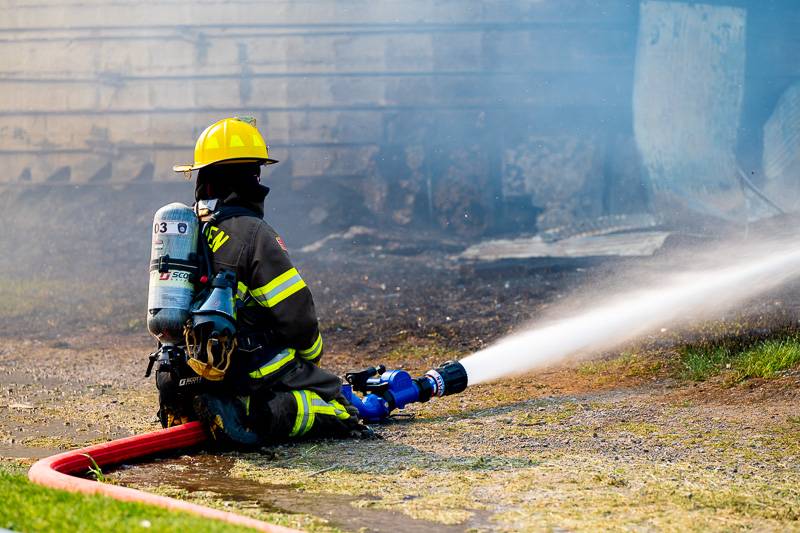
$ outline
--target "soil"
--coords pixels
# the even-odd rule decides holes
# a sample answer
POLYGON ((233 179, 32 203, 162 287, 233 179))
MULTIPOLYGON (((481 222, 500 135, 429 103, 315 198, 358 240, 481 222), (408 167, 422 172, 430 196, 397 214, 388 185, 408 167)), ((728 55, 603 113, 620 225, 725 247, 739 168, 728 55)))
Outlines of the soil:
MULTIPOLYGON (((759 338, 796 325, 800 294, 797 287, 788 287, 750 303, 742 312, 678 331, 661 332, 612 353, 597 353, 592 364, 576 361, 491 384, 471 387, 462 394, 410 407, 405 415, 375 428, 381 439, 368 441, 322 441, 268 447, 258 453, 198 454, 120 468, 108 475, 113 482, 136 486, 318 531, 460 530, 800 530, 800 372, 730 386, 723 376, 701 383, 681 381, 674 372, 677 345, 703 338, 759 338), (617 358, 621 352, 636 354, 634 358, 617 358)), ((353 243, 331 240, 318 253, 294 256, 315 297, 326 343, 323 365, 339 373, 377 363, 418 372, 472 352, 570 300, 578 308, 600 281, 622 268, 650 269, 665 259, 464 264, 450 257, 459 244, 421 236, 353 243)), ((83 304, 52 309, 46 301, 69 301, 71 286, 54 280, 45 295, 15 303, 13 290, 0 288, 6 300, 0 347, 0 456, 35 458, 57 451, 155 429, 156 392, 152 381, 143 377, 152 344, 139 311, 146 304, 140 285, 116 285, 102 295, 102 306, 87 296, 83 304)))

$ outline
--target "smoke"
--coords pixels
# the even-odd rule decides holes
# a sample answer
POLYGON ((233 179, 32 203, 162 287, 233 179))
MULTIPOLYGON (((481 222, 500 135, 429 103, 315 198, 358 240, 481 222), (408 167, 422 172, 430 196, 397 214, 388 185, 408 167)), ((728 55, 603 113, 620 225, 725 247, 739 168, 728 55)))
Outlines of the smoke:
MULTIPOLYGON (((142 3, 44 0, 6 3, 0 43, 5 61, 0 67, 0 160, 3 184, 94 185, 118 193, 110 200, 124 207, 126 196, 112 187, 135 181, 159 195, 161 184, 174 180, 171 165, 191 159, 194 140, 206 125, 226 115, 255 115, 279 164, 265 172, 265 181, 274 189, 267 216, 299 247, 353 225, 435 226, 470 237, 499 232, 530 232, 608 215, 638 213, 652 207, 648 183, 657 177, 651 159, 670 164, 701 189, 716 185, 712 177, 684 169, 687 151, 668 134, 700 147, 699 162, 717 169, 716 160, 698 139, 715 140, 723 124, 727 133, 714 148, 727 163, 733 150, 756 185, 765 185, 760 174, 761 130, 791 79, 791 59, 797 56, 790 23, 799 7, 777 0, 736 2, 735 21, 744 25, 726 60, 708 52, 731 25, 716 20, 731 9, 685 2, 575 1, 428 2, 424 0, 359 2, 317 0, 276 9, 252 0, 231 3, 151 2, 142 3), (674 39, 697 52, 688 57, 655 52, 649 63, 640 48, 654 39, 658 25, 687 29, 674 39), (639 80, 638 109, 652 110, 655 127, 645 120, 634 135, 634 88, 639 80), (718 75, 723 86, 744 94, 741 109, 706 79, 718 75), (692 76, 674 76, 675 66, 693 59, 692 76), (295 224, 296 212, 310 213, 304 224, 295 224), (708 91, 684 86, 688 78, 708 91)), ((739 194, 734 171, 719 178, 739 194)))
MULTIPOLYGON (((279 163, 266 169, 263 181, 272 188, 265 215, 293 250, 356 225, 397 229, 440 229, 472 239, 498 234, 526 234, 610 215, 660 211, 648 196, 650 176, 634 132, 634 90, 638 65, 643 3, 617 0, 463 2, 318 0, 280 4, 280 10, 253 0, 230 2, 115 2, 43 0, 3 3, 0 76, 0 208, 4 225, 0 248, 0 297, 26 282, 64 281, 50 291, 65 294, 63 309, 75 310, 73 290, 89 300, 92 291, 73 289, 98 285, 132 308, 144 301, 149 222, 156 208, 173 201, 191 201, 191 187, 172 172, 171 165, 191 160, 195 138, 209 124, 227 115, 254 115, 279 163)), ((800 8, 795 1, 735 2, 747 11, 742 109, 691 100, 679 91, 683 79, 656 53, 652 71, 666 73, 657 91, 639 90, 645 108, 671 94, 693 110, 723 109, 706 124, 739 122, 736 156, 754 184, 766 185, 760 171, 763 128, 791 81, 797 52, 792 21, 800 8)), ((713 138, 717 128, 701 131, 669 99, 669 113, 657 113, 657 126, 645 130, 670 132, 683 139, 713 138)), ((713 17, 681 38, 716 33, 713 17)), ((693 10, 694 2, 648 2, 674 11, 693 10)), ((697 70, 705 74, 722 72, 711 59, 697 70)), ((656 152, 663 135, 646 143, 656 152)), ((737 40, 735 65, 743 63, 737 40)), ((713 161, 702 152, 699 161, 713 161)))
MULTIPOLYGON (((638 212, 648 209, 646 169, 642 169, 633 129, 635 72, 664 74, 657 91, 640 90, 644 109, 656 109, 665 92, 689 103, 665 58, 646 69, 637 63, 643 11, 639 2, 584 0, 566 3, 557 1, 445 2, 377 0, 365 6, 352 0, 316 1, 274 9, 260 2, 196 3, 185 1, 136 3, 44 0, 36 3, 12 2, 4 8, 0 97, 1 183, 65 185, 171 182, 171 164, 190 160, 196 135, 212 121, 234 114, 255 115, 279 164, 264 174, 277 199, 270 212, 300 245, 355 224, 434 225, 472 237, 494 231, 527 232, 611 214, 638 212), (298 209, 314 213, 303 227, 290 223, 298 209)), ((748 1, 747 6, 748 63, 741 129, 749 134, 741 148, 757 168, 761 129, 786 85, 791 62, 791 16, 798 10, 789 3, 748 1)), ((714 130, 684 131, 688 112, 667 100, 671 113, 658 113, 659 129, 689 139, 713 139, 714 130)), ((667 7, 663 17, 704 16, 689 3, 643 2, 667 7)), ((729 124, 734 136, 740 109, 722 105, 717 122, 729 124)), ((704 75, 721 71, 713 56, 696 69, 704 75)), ((690 30, 701 37, 716 30, 709 21, 690 30)), ((744 45, 737 40, 736 65, 743 63, 744 45)), ((660 150, 661 137, 643 143, 654 152, 660 150)), ((690 100, 691 109, 716 108, 690 100)))
POLYGON ((617 346, 658 328, 671 326, 700 318, 709 318, 722 311, 729 310, 766 291, 776 288, 800 274, 800 247, 796 241, 783 241, 745 249, 740 246, 721 247, 693 259, 694 263, 704 265, 699 269, 689 269, 674 274, 660 273, 654 277, 640 277, 635 284, 642 288, 610 294, 597 294, 593 305, 581 313, 531 327, 525 332, 511 336, 462 360, 472 385, 558 363, 571 356, 601 351, 617 346))

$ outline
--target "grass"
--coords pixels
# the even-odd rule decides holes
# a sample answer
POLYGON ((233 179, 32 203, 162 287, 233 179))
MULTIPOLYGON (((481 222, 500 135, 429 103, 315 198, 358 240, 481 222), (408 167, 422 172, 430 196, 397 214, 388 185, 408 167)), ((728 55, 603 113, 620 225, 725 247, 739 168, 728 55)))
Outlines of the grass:
POLYGON ((694 381, 704 381, 710 377, 719 374, 730 362, 732 358, 731 350, 727 347, 723 346, 714 346, 712 347, 700 346, 698 347, 688 347, 681 350, 681 367, 680 374, 682 378, 694 381))
POLYGON ((408 449, 388 441, 370 442, 353 454, 343 454, 337 443, 325 443, 307 452, 277 462, 253 455, 238 459, 233 475, 268 484, 276 482, 296 484, 300 490, 325 498, 325 494, 345 494, 358 498, 354 506, 397 511, 411 517, 469 528, 527 531, 566 529, 573 531, 608 531, 653 530, 677 531, 796 530, 800 519, 798 473, 784 469, 781 476, 763 475, 758 469, 733 478, 713 464, 679 460, 666 462, 627 457, 615 458, 585 450, 545 457, 534 463, 513 459, 503 466, 503 457, 474 458, 468 463, 462 459, 408 449), (334 469, 312 477, 321 465, 337 464, 334 469))
POLYGON ((16 531, 80 532, 137 531, 179 532, 192 531, 235 532, 250 530, 181 513, 134 503, 123 503, 106 497, 75 494, 50 489, 30 483, 24 474, 24 467, 13 464, 0 463, 0 493, 3 497, 3 503, 0 507, 0 527, 16 531))
POLYGON ((800 338, 781 340, 768 340, 750 350, 746 351, 738 356, 734 364, 741 380, 752 377, 769 378, 800 364, 800 338))
POLYGON ((507 503, 504 512, 491 518, 507 526, 506 530, 523 530, 618 531, 644 530, 685 531, 728 531, 751 530, 793 531, 797 529, 798 509, 796 504, 797 490, 790 482, 773 484, 762 478, 729 480, 711 470, 696 468, 693 464, 679 463, 667 465, 640 463, 616 464, 600 459, 594 461, 583 459, 572 465, 572 474, 555 471, 555 466, 534 472, 535 482, 507 488, 507 503), (575 483, 566 484, 568 474, 575 477, 575 483))
POLYGON ((753 378, 773 378, 788 370, 800 365, 800 336, 793 335, 788 337, 762 340, 748 347, 738 349, 724 345, 702 345, 683 348, 680 352, 680 362, 679 375, 685 379, 696 381, 703 381, 724 371, 731 371, 734 383, 753 378))
POLYGON ((91 464, 88 470, 87 475, 92 475, 97 482, 104 483, 107 481, 105 476, 100 467, 96 462, 93 457, 88 454, 80 454, 89 459, 91 464))

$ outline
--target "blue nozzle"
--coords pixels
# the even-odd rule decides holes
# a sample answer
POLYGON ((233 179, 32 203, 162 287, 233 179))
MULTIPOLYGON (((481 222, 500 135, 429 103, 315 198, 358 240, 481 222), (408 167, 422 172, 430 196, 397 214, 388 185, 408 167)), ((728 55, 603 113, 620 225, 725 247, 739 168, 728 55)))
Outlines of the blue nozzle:
POLYGON ((361 418, 368 423, 384 421, 394 409, 401 409, 411 403, 428 401, 432 396, 441 396, 459 393, 466 388, 468 378, 465 370, 461 363, 450 361, 416 379, 412 379, 408 372, 401 370, 386 370, 382 365, 368 368, 359 372, 346 373, 347 384, 342 386, 342 395, 358 409, 361 418), (364 394, 363 398, 358 396, 355 392, 364 394))
POLYGON ((379 422, 384 420, 390 415, 390 410, 387 401, 379 395, 370 393, 366 395, 364 399, 353 393, 351 384, 343 384, 341 390, 342 394, 351 404, 357 408, 360 417, 364 422, 371 423, 379 422))

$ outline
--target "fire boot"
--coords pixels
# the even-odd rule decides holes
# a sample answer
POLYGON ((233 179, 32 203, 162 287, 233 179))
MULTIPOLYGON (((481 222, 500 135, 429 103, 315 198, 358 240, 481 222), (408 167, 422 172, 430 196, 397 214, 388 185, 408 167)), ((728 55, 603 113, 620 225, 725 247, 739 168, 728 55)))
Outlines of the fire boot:
POLYGON ((246 416, 244 407, 239 399, 235 398, 223 397, 210 394, 201 394, 194 398, 193 407, 200 420, 207 425, 214 440, 223 445, 230 444, 249 447, 258 445, 260 441, 258 435, 245 426, 245 420, 246 416))

